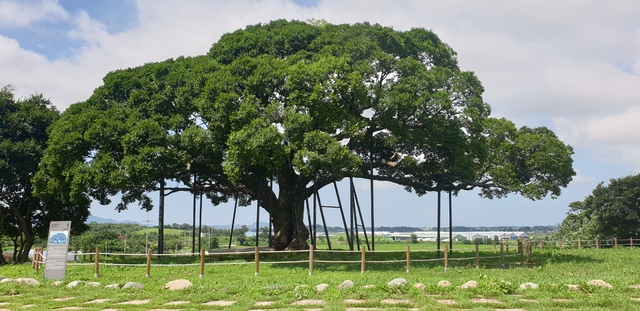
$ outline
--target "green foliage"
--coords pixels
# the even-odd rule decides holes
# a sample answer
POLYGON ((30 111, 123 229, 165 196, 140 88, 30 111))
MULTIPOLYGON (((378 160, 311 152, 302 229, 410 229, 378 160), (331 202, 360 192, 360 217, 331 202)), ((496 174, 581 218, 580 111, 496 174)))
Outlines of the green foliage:
POLYGON ((113 195, 121 194, 120 211, 137 202, 145 210, 153 207, 148 194, 170 180, 179 185, 165 190, 202 192, 215 204, 236 198, 243 206, 256 199, 271 214, 277 238, 273 241, 276 249, 284 249, 294 240, 294 231, 306 239, 308 234, 303 221, 304 199, 319 188, 347 177, 361 177, 397 183, 419 195, 438 190, 468 190, 480 187, 486 197, 500 197, 514 192, 535 200, 550 194, 556 198, 574 175, 571 156, 574 152, 546 128, 516 128, 510 121, 490 118, 490 106, 482 100, 483 87, 475 75, 458 67, 455 51, 429 30, 418 28, 403 32, 375 24, 334 25, 321 21, 304 22, 278 20, 265 24, 254 25, 222 36, 205 56, 173 59, 108 73, 100 87, 86 101, 72 105, 52 127, 48 149, 35 178, 37 190, 67 202, 84 203, 95 199, 106 205, 113 195), (278 194, 269 190, 271 180, 278 184, 278 194))
POLYGON ((220 249, 219 240, 217 236, 214 236, 211 240, 211 242, 209 246, 209 248, 214 249, 220 249))
POLYGON ((410 241, 412 244, 416 244, 418 243, 418 239, 416 234, 411 234, 410 237, 410 241))
POLYGON ((571 202, 569 213, 560 226, 560 234, 569 237, 575 238, 597 236, 604 238, 640 238, 640 173, 610 180, 608 186, 603 183, 598 184, 591 194, 582 201, 571 202))
MULTIPOLYGON (((72 220, 72 231, 80 232, 85 229, 84 221, 88 215, 87 205, 62 202, 52 197, 35 197, 33 189, 32 178, 38 169, 47 144, 49 125, 59 117, 59 113, 50 101, 40 94, 32 95, 24 99, 14 99, 12 86, 4 86, 0 92, 0 235, 8 236, 12 241, 14 258, 14 262, 24 262, 28 260, 28 254, 36 238, 46 238, 50 221, 59 220, 72 220)), ((0 255, 0 263, 5 258, 0 255)))

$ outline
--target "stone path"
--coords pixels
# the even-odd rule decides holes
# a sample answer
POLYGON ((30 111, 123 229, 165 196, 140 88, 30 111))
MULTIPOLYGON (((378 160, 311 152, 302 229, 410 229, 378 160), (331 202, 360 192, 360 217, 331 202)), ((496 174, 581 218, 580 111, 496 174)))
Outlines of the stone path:
MULTIPOLYGON (((68 306, 58 308, 52 310, 86 310, 100 308, 101 311, 120 311, 132 309, 150 311, 178 311, 182 307, 187 309, 195 305, 212 307, 212 309, 220 310, 236 304, 236 300, 215 300, 197 303, 186 300, 168 301, 158 308, 158 303, 153 304, 153 298, 131 300, 116 302, 109 298, 98 298, 87 301, 68 295, 49 299, 54 302, 61 303, 68 306)), ((394 309, 413 310, 419 310, 417 303, 410 299, 382 299, 378 300, 356 299, 342 299, 346 311, 368 311, 394 309), (377 307, 371 307, 367 305, 374 305, 377 307)), ((453 299, 437 294, 424 293, 424 285, 418 287, 422 283, 412 286, 422 290, 424 297, 434 304, 449 305, 453 308, 458 304, 466 304, 470 302, 481 308, 505 311, 526 311, 526 309, 504 309, 506 301, 498 299, 479 296, 462 299, 453 299)), ((308 311, 321 311, 328 303, 321 299, 303 299, 291 303, 285 306, 280 306, 283 302, 275 301, 255 301, 248 311, 277 311, 293 308, 308 311), (284 309, 272 308, 274 307, 281 307, 284 309)), ((45 307, 39 304, 19 305, 20 295, 12 295, 10 296, 0 296, 0 311, 45 307)), ((193 285, 186 280, 177 280, 168 283, 165 287, 169 290, 176 290, 188 288, 193 285)), ((544 300, 527 298, 523 295, 510 295, 511 299, 516 299, 532 306, 544 300)), ((611 288, 610 284, 600 280, 591 281, 586 285, 611 288)), ((390 287, 397 286, 405 286, 406 280, 398 278, 386 285, 390 287)), ((575 300, 570 299, 552 298, 552 302, 562 305, 575 300)), ((523 290, 535 289, 538 285, 531 283, 524 283, 519 287, 523 290)), ((456 288, 473 288, 478 286, 477 282, 470 281, 456 288)), ((142 284, 130 282, 121 287, 141 288, 142 284)), ((329 284, 321 284, 316 286, 316 291, 321 292, 328 288, 329 284)), ((353 282, 345 281, 338 288, 347 288, 353 286, 353 282)), ((77 286, 91 284, 78 281, 69 283, 69 285, 77 286)), ((442 287, 453 286, 449 282, 441 281, 437 286, 442 287)), ((20 279, 24 284, 29 284, 29 279, 20 279)), ((630 300, 640 302, 640 298, 630 297, 630 300)), ((570 288, 579 288, 579 285, 566 285, 570 288)), ((635 287, 629 286, 629 288, 640 289, 640 284, 635 287)), ((104 288, 112 288, 110 284, 104 288)), ((114 288, 120 288, 116 283, 114 288)))
MULTIPOLYGON (((120 311, 127 310, 134 306, 137 309, 149 311, 176 311, 182 309, 169 308, 172 306, 185 306, 193 302, 181 300, 168 302, 164 304, 167 308, 144 309, 144 305, 151 304, 152 299, 138 299, 115 303, 111 303, 112 299, 106 298, 100 298, 84 302, 77 301, 75 306, 71 306, 54 309, 52 310, 86 310, 90 309, 88 305, 96 305, 105 304, 105 308, 100 311, 120 311)), ((344 299, 343 302, 346 306, 346 311, 367 311, 404 308, 407 310, 420 310, 415 305, 414 301, 410 299, 387 299, 377 300, 355 299, 344 299), (383 307, 362 307, 361 305, 369 303, 379 303, 383 307)), ((290 306, 299 308, 306 311, 321 311, 326 304, 326 300, 314 299, 306 299, 293 302, 290 306)), ((526 311, 526 309, 505 309, 497 307, 504 303, 498 299, 479 296, 468 300, 477 305, 485 305, 501 311, 526 311)), ((275 301, 256 301, 248 311, 278 311, 282 309, 269 308, 269 306, 279 303, 275 301)), ((205 306, 224 307, 235 305, 236 301, 233 300, 216 300, 198 304, 205 306)), ((428 297, 438 304, 445 305, 454 305, 460 303, 455 299, 440 298, 440 295, 426 295, 424 297, 428 297)), ((67 301, 71 303, 78 298, 71 296, 64 296, 52 299, 53 301, 62 302, 67 301)), ((0 302, 0 311, 11 310, 12 302, 0 302)), ((520 301, 531 303, 538 303, 539 301, 535 299, 520 298, 520 301)), ((569 299, 552 299, 552 301, 564 303, 573 301, 569 299)), ((37 305, 22 305, 21 309, 33 307, 37 307, 37 305)), ((631 300, 640 301, 640 298, 630 298, 631 300)))

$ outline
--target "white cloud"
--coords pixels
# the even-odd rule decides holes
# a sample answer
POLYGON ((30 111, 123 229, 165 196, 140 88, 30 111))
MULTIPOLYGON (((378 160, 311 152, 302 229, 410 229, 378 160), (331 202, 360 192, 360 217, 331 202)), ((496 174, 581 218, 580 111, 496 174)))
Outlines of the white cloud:
POLYGON ((82 43, 70 57, 53 60, 20 47, 15 40, 0 36, 0 84, 15 84, 19 96, 41 91, 63 110, 73 103, 88 98, 107 72, 184 55, 204 55, 221 35, 249 25, 281 18, 303 20, 314 18, 336 23, 372 22, 402 30, 418 27, 431 29, 457 51, 461 69, 476 72, 486 89, 484 98, 492 107, 495 114, 529 126, 550 125, 568 144, 587 147, 594 154, 635 167, 640 154, 638 121, 639 117, 640 81, 640 21, 635 17, 640 10, 640 1, 603 2, 594 0, 572 0, 558 2, 518 1, 467 2, 457 1, 432 2, 419 0, 395 2, 378 0, 320 0, 318 7, 300 7, 287 0, 201 1, 138 0, 139 17, 133 28, 109 34, 102 23, 83 12, 69 16, 56 1, 45 1, 20 3, 0 0, 0 25, 29 25, 42 20, 73 20, 74 29, 67 34, 82 43))
POLYGON ((28 1, 22 2, 7 0, 0 0, 0 26, 9 27, 24 27, 40 21, 49 21, 64 20, 68 18, 68 14, 57 1, 53 0, 33 1, 28 1))

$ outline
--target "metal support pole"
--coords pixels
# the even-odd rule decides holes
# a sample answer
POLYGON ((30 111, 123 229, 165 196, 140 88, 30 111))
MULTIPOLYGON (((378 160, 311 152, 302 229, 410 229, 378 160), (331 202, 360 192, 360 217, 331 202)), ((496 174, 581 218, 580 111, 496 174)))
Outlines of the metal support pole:
POLYGON ((451 190, 448 191, 449 207, 449 252, 452 252, 453 247, 452 226, 452 194, 451 190))
POLYGON ((440 234, 441 228, 441 193, 439 190, 437 193, 437 258, 440 258, 440 253, 441 253, 440 249, 441 245, 441 232, 440 234))
POLYGON ((238 203, 238 194, 236 194, 235 202, 234 207, 233 215, 232 217, 232 221, 230 233, 229 242, 228 248, 231 249, 231 247, 233 239, 234 223, 235 225, 236 214, 238 203))

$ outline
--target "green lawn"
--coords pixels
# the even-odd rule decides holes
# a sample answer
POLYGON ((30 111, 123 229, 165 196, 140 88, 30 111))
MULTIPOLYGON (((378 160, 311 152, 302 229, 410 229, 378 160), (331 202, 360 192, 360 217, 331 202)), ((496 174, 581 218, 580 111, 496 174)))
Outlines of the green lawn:
MULTIPOLYGON (((0 275, 7 277, 34 277, 42 283, 35 287, 14 283, 0 283, 0 309, 16 310, 30 305, 29 310, 49 310, 59 308, 81 307, 85 310, 100 310, 111 308, 122 310, 178 309, 187 310, 315 309, 330 310, 344 310, 348 307, 373 308, 388 310, 415 308, 422 310, 458 310, 463 309, 486 310, 506 309, 533 310, 640 310, 640 303, 632 298, 640 298, 640 290, 628 289, 629 285, 640 284, 640 275, 637 260, 640 256, 640 249, 610 249, 534 250, 533 264, 520 267, 519 256, 507 258, 505 268, 500 268, 499 259, 481 259, 481 269, 474 268, 473 261, 451 261, 448 271, 444 271, 442 261, 412 262, 409 274, 405 270, 404 262, 386 264, 366 263, 366 272, 360 273, 360 253, 317 253, 317 260, 355 261, 352 264, 316 263, 313 274, 309 275, 308 263, 279 264, 265 262, 283 260, 304 260, 308 254, 262 254, 258 277, 254 274, 253 255, 237 257, 225 262, 221 256, 207 257, 204 278, 199 278, 198 257, 175 259, 164 257, 163 262, 177 261, 190 264, 185 266, 151 266, 150 278, 145 278, 145 266, 130 267, 101 265, 99 277, 95 279, 93 265, 68 265, 65 283, 75 280, 98 281, 102 286, 95 288, 84 286, 71 289, 52 286, 52 280, 43 280, 43 269, 35 273, 30 265, 0 267, 0 275), (181 291, 169 291, 162 288, 165 283, 175 279, 189 279, 195 286, 181 291), (121 285, 129 281, 136 281, 145 285, 140 290, 104 289, 104 285, 115 283, 121 285), (408 286, 400 288, 387 288, 386 283, 399 276, 408 280, 408 286), (587 281, 601 279, 613 285, 613 290, 588 286, 587 281), (478 281, 480 287, 473 289, 461 289, 456 287, 470 280, 478 281), (519 290, 518 286, 526 281, 540 285, 538 289, 519 290), (352 280, 356 286, 343 291, 336 287, 345 280, 352 280), (226 307, 205 305, 212 301, 235 301, 232 305, 226 307), (319 305, 297 306, 295 301, 320 300, 319 305), (145 305, 125 305, 120 302, 150 299, 145 305), (435 286, 440 280, 449 280, 454 286, 444 288, 435 286), (331 285, 324 292, 316 292, 315 286, 324 283, 331 285), (567 284, 579 285, 579 290, 568 290, 567 284), (86 304, 96 299, 111 299, 105 302, 86 304), (385 299, 396 299, 397 305, 388 305, 385 299), (181 300, 185 304, 174 306, 165 304, 181 300), (418 283, 426 284, 424 290, 412 287, 418 283), (256 303, 272 302, 268 307, 258 307, 256 303), (375 285, 369 289, 364 285, 375 285)), ((400 252, 381 251, 384 245, 376 245, 377 253, 366 253, 366 260, 404 258, 405 245, 394 245, 400 252)), ((482 250, 481 255, 485 257, 493 255, 492 248, 482 250)), ((119 261, 113 257, 101 259, 104 263, 119 261)), ((462 257, 454 244, 453 257, 462 257)), ((144 263, 144 258, 138 258, 139 263, 144 263)), ((431 254, 433 249, 424 251, 431 254)))

